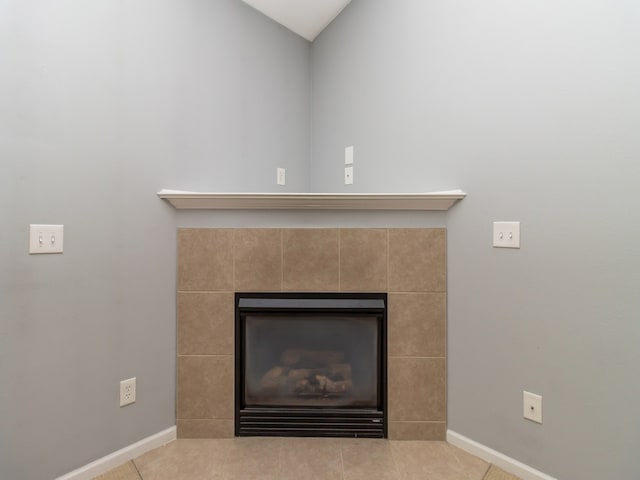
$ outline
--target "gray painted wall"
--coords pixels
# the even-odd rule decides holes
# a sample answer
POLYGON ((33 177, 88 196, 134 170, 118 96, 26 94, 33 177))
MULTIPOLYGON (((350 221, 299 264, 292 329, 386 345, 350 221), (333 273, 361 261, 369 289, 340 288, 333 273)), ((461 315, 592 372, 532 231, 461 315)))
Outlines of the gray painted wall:
POLYGON ((275 166, 288 167, 288 190, 308 189, 309 117, 309 44, 236 0, 37 1, 33 0, 1 0, 0 9, 0 210, 3 227, 0 237, 0 478, 10 480, 52 479, 175 424, 175 210, 154 195, 161 188, 224 190, 275 190, 275 166), (63 255, 28 256, 28 225, 32 223, 61 223, 65 225, 65 251, 63 255), (138 403, 122 409, 118 407, 118 381, 133 376, 138 378, 138 403))
POLYGON ((470 194, 448 213, 448 416, 449 428, 562 480, 640 477, 640 418, 636 406, 640 393, 637 370, 640 363, 640 266, 637 185, 640 175, 640 93, 640 8, 636 1, 442 0, 355 0, 312 45, 313 85, 313 191, 342 191, 343 147, 355 144, 355 191, 427 191, 460 187, 470 194), (490 247, 493 220, 522 221, 522 249, 501 250, 490 247), (544 425, 522 419, 522 389, 543 395, 544 425))
POLYGON ((312 46, 310 79, 309 44, 235 0, 0 1, 0 212, 4 225, 0 239, 0 478, 33 480, 55 477, 174 424, 175 318, 175 226, 449 226, 449 427, 563 480, 640 477, 640 422, 633 406, 640 393, 635 367, 640 359, 638 224, 635 220, 639 152, 640 9, 634 1, 568 1, 355 0, 312 46), (288 190, 342 191, 343 148, 355 144, 355 191, 426 191, 462 187, 470 195, 447 214, 254 212, 234 213, 175 212, 153 194, 162 187, 230 191, 275 190, 275 166, 287 167, 288 190), (26 255, 28 223, 65 223, 65 254, 37 257, 26 255), (518 251, 494 250, 489 246, 492 220, 522 220, 523 248, 518 251), (521 419, 521 392, 524 388, 544 395, 544 423, 541 427, 521 419), (139 402, 122 410, 117 407, 117 381, 137 375, 139 402), (309 168, 310 83, 313 87, 313 163, 309 168))

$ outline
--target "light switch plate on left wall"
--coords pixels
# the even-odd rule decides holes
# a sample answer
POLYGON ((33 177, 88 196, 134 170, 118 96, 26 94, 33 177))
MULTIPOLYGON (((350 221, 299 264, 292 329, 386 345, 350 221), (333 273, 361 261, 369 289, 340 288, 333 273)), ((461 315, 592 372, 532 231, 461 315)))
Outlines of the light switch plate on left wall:
POLYGON ((29 254, 63 253, 63 239, 64 225, 54 225, 30 224, 29 254))

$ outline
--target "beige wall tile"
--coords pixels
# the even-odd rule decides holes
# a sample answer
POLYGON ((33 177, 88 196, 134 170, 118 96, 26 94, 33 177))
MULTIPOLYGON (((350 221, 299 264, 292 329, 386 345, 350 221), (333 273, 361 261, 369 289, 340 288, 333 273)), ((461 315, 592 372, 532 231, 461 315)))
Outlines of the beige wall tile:
POLYGON ((179 229, 178 290, 215 293, 178 293, 178 389, 177 411, 179 432, 192 437, 221 437, 233 430, 233 324, 233 290, 242 291, 390 291, 389 312, 389 426, 391 438, 437 439, 445 427, 446 407, 445 359, 431 358, 444 356, 446 322, 445 229, 388 229, 383 229, 179 229))
POLYGON ((446 421, 446 406, 445 359, 410 357, 390 357, 388 363, 388 397, 389 417, 390 421, 446 421))
POLYGON ((223 354, 232 355, 234 351, 234 295, 230 293, 178 293, 177 302, 177 321, 178 355, 219 355, 223 354))
POLYGON ((280 291, 282 287, 282 233, 280 229, 236 229, 235 234, 235 291, 280 291))
POLYGON ((446 346, 446 293, 411 293, 407 294, 388 294, 388 351, 390 356, 415 356, 444 357, 446 346))
POLYGON ((185 439, 224 438, 234 438, 234 420, 204 419, 182 419, 177 421, 177 437, 185 439))
POLYGON ((446 278, 445 274, 446 262, 446 246, 445 229, 389 229, 389 292, 444 292, 446 288, 446 278))
POLYGON ((339 287, 338 275, 339 270, 338 259, 338 229, 289 229, 283 231, 283 256, 284 260, 283 269, 284 276, 283 287, 284 291, 337 291, 339 287))
POLYGON ((234 364, 232 356, 178 356, 178 364, 177 419, 234 419, 234 364))
POLYGON ((405 422, 391 421, 388 426, 389 430, 389 439, 394 440, 414 440, 437 441, 442 441, 446 440, 446 424, 444 421, 440 422, 405 422))
POLYGON ((233 291, 233 229, 178 229, 178 290, 185 291, 233 291))
POLYGON ((340 234, 340 291, 371 292, 386 292, 387 286, 387 229, 341 229, 340 234))

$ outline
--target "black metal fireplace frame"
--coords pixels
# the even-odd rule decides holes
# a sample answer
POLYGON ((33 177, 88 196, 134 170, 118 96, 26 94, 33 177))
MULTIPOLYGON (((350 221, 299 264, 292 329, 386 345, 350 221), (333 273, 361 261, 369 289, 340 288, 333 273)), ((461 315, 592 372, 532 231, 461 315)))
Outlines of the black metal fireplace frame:
POLYGON ((387 438, 387 293, 323 293, 281 292, 275 293, 237 292, 235 299, 235 436, 281 436, 387 438), (363 408, 341 407, 337 408, 317 407, 306 408, 292 407, 260 407, 243 405, 244 393, 244 382, 240 380, 244 374, 245 342, 245 331, 244 318, 247 314, 256 312, 281 315, 294 315, 298 313, 319 313, 375 316, 378 320, 378 398, 376 408, 363 408))

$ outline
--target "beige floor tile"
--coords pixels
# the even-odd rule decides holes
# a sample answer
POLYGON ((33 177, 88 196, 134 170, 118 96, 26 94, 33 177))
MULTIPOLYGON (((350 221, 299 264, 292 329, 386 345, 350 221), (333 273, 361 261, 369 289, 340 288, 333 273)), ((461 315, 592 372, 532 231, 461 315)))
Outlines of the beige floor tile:
MULTIPOLYGON (((486 462, 444 442, 375 440, 369 439, 276 438, 245 437, 230 439, 180 439, 160 448, 151 451, 134 460, 135 466, 130 462, 120 469, 133 468, 134 477, 98 477, 102 480, 141 480, 137 475, 136 466, 143 480, 247 480, 251 479, 276 480, 482 480, 490 466, 486 462)), ((518 480, 493 466, 488 475, 484 480, 518 480)))
POLYGON ((279 472, 280 460, 284 439, 274 438, 245 437, 232 440, 231 447, 227 454, 222 469, 225 480, 241 480, 254 479, 277 480, 279 472))
POLYGON ((394 458, 403 480, 481 480, 489 465, 478 459, 479 463, 472 462, 462 455, 458 455, 458 451, 445 442, 401 441, 392 441, 392 449, 394 458))
POLYGON ((94 480, 140 480, 140 477, 136 468, 134 464, 130 461, 116 468, 109 471, 104 474, 94 478, 94 480))
POLYGON ((485 475, 484 480, 520 480, 520 478, 508 473, 496 466, 492 465, 489 470, 485 475))
POLYGON ((342 480, 342 462, 340 446, 334 439, 310 438, 289 439, 282 443, 278 479, 283 480, 342 480))
POLYGON ((342 447, 342 456, 344 476, 344 480, 400 480, 400 474, 393 457, 390 442, 377 440, 369 440, 358 443, 348 444, 342 447))
POLYGON ((453 452, 456 457, 461 464, 466 474, 470 479, 483 478, 490 466, 490 464, 481 459, 458 448, 450 445, 449 447, 453 452))
POLYGON ((178 440, 158 449, 152 451, 134 460, 144 480, 223 480, 222 468, 227 452, 231 450, 231 440, 185 440, 178 440))

